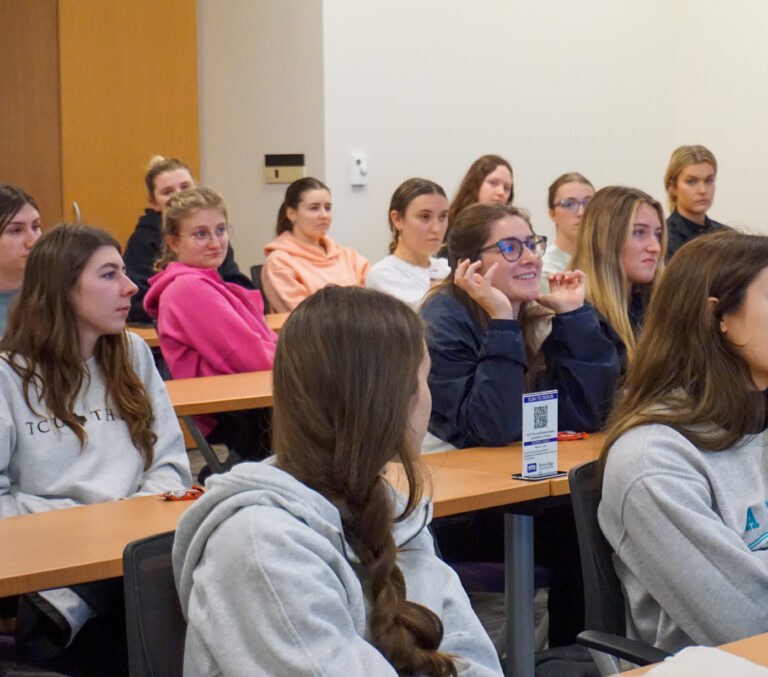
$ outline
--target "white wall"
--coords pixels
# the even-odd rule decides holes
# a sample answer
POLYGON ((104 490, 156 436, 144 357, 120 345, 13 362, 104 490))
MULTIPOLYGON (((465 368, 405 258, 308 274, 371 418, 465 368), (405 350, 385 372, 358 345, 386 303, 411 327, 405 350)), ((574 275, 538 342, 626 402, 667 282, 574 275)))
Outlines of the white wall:
POLYGON ((241 270, 247 274, 249 266, 264 261, 263 245, 274 236, 276 217, 286 187, 282 184, 266 185, 264 178, 264 154, 304 153, 308 173, 320 175, 324 173, 323 55, 322 0, 198 0, 198 36, 200 91, 201 181, 224 194, 234 229, 233 244, 241 270))
POLYGON ((768 140, 761 118, 766 106, 768 7, 762 0, 740 0, 727 4, 709 0, 662 1, 590 0, 570 4, 559 0, 390 0, 386 3, 354 0, 226 0, 200 0, 201 144, 204 179, 219 187, 234 205, 235 243, 241 265, 262 259, 246 260, 241 221, 254 225, 247 244, 256 255, 269 238, 283 187, 265 187, 261 172, 264 152, 308 152, 308 172, 325 179, 333 191, 334 215, 332 235, 375 261, 385 254, 389 236, 386 215, 391 193, 403 179, 420 175, 440 182, 451 197, 470 163, 483 153, 497 153, 509 159, 515 171, 515 204, 529 208, 538 231, 554 234, 546 210, 546 189, 563 171, 581 171, 598 186, 616 183, 638 186, 664 201, 663 174, 672 148, 685 142, 709 145, 721 162, 713 218, 768 232, 760 188, 768 140), (348 153, 365 151, 370 163, 370 185, 354 189, 347 184, 348 153), (274 56, 285 43, 293 58, 279 59, 274 56))

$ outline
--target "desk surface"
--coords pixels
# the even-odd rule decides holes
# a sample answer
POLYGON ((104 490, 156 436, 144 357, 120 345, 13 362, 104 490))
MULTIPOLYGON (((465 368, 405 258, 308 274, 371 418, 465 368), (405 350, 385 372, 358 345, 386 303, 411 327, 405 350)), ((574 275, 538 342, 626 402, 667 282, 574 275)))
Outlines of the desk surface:
POLYGON ((0 519, 0 541, 3 545, 0 561, 0 596, 74 584, 122 575, 122 553, 128 542, 154 534, 174 530, 181 514, 191 505, 191 501, 170 502, 155 496, 145 496, 131 499, 38 513, 0 519))
MULTIPOLYGON (((156 330, 152 327, 144 327, 128 326, 129 330, 135 333, 145 340, 150 347, 155 348, 159 347, 159 339, 156 330)), ((277 333, 281 330, 283 325, 289 314, 290 313, 275 313, 265 315, 265 321, 268 327, 277 333)))
MULTIPOLYGON (((765 633, 719 646, 719 648, 747 659, 759 665, 768 666, 768 633, 765 633)), ((648 666, 621 673, 613 677, 627 677, 641 675, 649 671, 654 666, 648 666)))
POLYGON ((272 371, 264 371, 174 380, 165 382, 175 413, 179 416, 215 413, 272 406, 272 371))

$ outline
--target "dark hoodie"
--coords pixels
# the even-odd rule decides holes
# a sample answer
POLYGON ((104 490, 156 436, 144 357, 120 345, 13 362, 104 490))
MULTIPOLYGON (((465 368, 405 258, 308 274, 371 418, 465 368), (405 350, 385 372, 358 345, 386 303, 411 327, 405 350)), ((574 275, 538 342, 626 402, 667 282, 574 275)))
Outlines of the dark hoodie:
MULTIPOLYGON (((162 239, 162 216, 160 212, 147 208, 139 220, 135 230, 129 239, 123 257, 128 276, 138 287, 138 291, 131 299, 131 307, 127 322, 138 323, 152 323, 152 318, 144 311, 143 300, 149 286, 148 280, 157 272, 152 267, 160 254, 162 239)), ((218 271, 224 281, 236 284, 247 289, 254 289, 252 281, 240 271, 234 259, 233 249, 230 244, 224 261, 218 271)))

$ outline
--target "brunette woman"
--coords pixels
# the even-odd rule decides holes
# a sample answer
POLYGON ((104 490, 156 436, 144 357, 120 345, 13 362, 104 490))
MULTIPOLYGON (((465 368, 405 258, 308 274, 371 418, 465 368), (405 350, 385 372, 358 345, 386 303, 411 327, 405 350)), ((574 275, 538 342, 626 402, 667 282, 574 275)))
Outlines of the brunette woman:
MULTIPOLYGON (((169 199, 181 191, 195 187, 197 184, 188 165, 176 158, 168 158, 158 155, 151 158, 145 180, 148 196, 148 205, 143 216, 139 220, 135 230, 128 241, 124 257, 128 275, 138 285, 138 292, 132 299, 129 321, 136 323, 149 323, 153 320, 146 312, 143 306, 144 297, 149 287, 149 279, 155 272, 154 265, 160 255, 162 244, 162 213, 169 199)), ((224 281, 236 284, 246 289, 254 289, 250 279, 241 273, 235 261, 232 246, 228 245, 226 253, 218 272, 224 281)))
MULTIPOLYGON (((271 369, 277 336, 265 323, 261 291, 244 289, 238 285, 225 282, 218 272, 228 250, 230 228, 223 197, 210 188, 193 188, 180 192, 167 202, 163 216, 165 243, 156 266, 160 272, 149 280, 150 288, 143 302, 150 317, 156 318, 161 350, 174 379, 267 370, 271 369)), ((196 419, 202 433, 212 442, 224 442, 242 458, 260 458, 269 454, 268 418, 262 409, 200 417, 196 419)))
POLYGON ((388 293, 404 301, 416 310, 429 289, 448 275, 450 270, 446 260, 435 256, 442 244, 447 224, 448 204, 444 191, 439 185, 426 179, 412 178, 401 184, 392 196, 389 212, 389 222, 392 238, 390 245, 390 255, 373 265, 366 279, 367 287, 388 293))
POLYGON ((768 566, 768 467, 766 463, 768 348, 765 339, 768 319, 768 237, 743 234, 729 230, 697 238, 680 249, 671 260, 651 300, 644 327, 627 374, 623 396, 612 416, 603 452, 604 480, 598 515, 601 528, 615 552, 614 564, 626 597, 628 635, 673 653, 690 644, 718 645, 768 631, 768 566))
POLYGON ((426 381, 429 368, 421 321, 404 303, 390 296, 366 289, 329 287, 317 292, 296 308, 283 327, 274 365, 274 457, 261 463, 248 463, 210 479, 207 494, 184 515, 177 530, 173 557, 178 589, 187 623, 184 675, 446 675, 489 676, 502 674, 493 646, 479 623, 454 572, 436 556, 428 527, 432 504, 421 500, 422 480, 417 456, 429 417, 430 396, 426 381), (404 497, 387 484, 383 471, 389 461, 398 461, 409 486, 404 497), (381 346, 387 346, 387 359, 381 359, 381 346))
POLYGON ((262 284, 272 312, 289 312, 302 300, 316 291, 330 284, 346 286, 363 286, 369 269, 369 262, 352 248, 341 246, 328 236, 332 218, 331 192, 323 183, 311 176, 296 181, 287 188, 285 198, 278 213, 276 231, 277 237, 265 246, 266 261, 262 271, 262 284))
POLYGON ((430 433, 449 445, 460 447, 505 445, 521 438, 521 395, 532 390, 558 388, 559 427, 581 431, 598 429, 607 415, 620 370, 616 336, 603 325, 593 307, 584 304, 585 276, 581 271, 559 272, 551 276, 551 294, 539 296, 541 260, 547 241, 534 233, 527 214, 517 208, 495 205, 473 205, 459 214, 447 237, 452 275, 434 290, 422 306, 421 314, 428 323, 427 342, 432 362, 429 382, 433 400, 430 433))
POLYGON ((40 216, 35 201, 25 190, 9 184, 0 184, 0 337, 5 330, 8 308, 11 302, 16 296, 22 284, 26 264, 30 249, 41 235, 40 216))
POLYGON ((587 277, 586 298, 607 321, 623 341, 627 353, 630 357, 634 349, 636 337, 642 327, 645 310, 654 286, 663 272, 667 234, 662 207, 654 198, 640 190, 619 186, 609 186, 598 191, 586 206, 579 233, 578 248, 570 266, 584 271, 587 277))
POLYGON ((686 242, 700 235, 721 230, 727 226, 708 218, 707 213, 713 202, 717 169, 717 162, 712 152, 702 145, 680 146, 672 154, 664 178, 671 213, 667 220, 669 239, 666 255, 667 261, 686 242))
MULTIPOLYGON (((191 475, 180 428, 147 344, 123 328, 136 287, 126 275, 117 242, 104 231, 83 226, 59 225, 41 237, 30 253, 19 297, 9 316, 7 329, 0 346, 0 518, 190 487, 191 475)), ((74 651, 93 670, 82 674, 126 674, 124 649, 103 650, 116 636, 81 646, 75 636, 83 625, 98 633, 112 620, 122 615, 120 582, 113 580, 39 592, 20 597, 17 642, 27 660, 69 660, 74 651), (62 651, 75 637, 75 645, 62 651), (100 658, 108 663, 98 668, 100 658)))

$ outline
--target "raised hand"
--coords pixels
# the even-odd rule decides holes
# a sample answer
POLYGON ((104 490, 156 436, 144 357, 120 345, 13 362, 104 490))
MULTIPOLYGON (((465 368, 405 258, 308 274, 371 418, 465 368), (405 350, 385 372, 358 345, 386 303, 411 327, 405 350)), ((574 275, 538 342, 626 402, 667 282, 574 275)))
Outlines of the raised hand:
POLYGON ((454 283, 463 290, 487 312, 492 319, 516 319, 517 313, 507 296, 501 291, 492 285, 494 275, 498 267, 498 263, 492 264, 484 275, 478 272, 481 265, 481 261, 470 262, 468 258, 459 262, 454 275, 454 283))
POLYGON ((586 275, 580 270, 572 271, 559 271, 548 275, 550 287, 550 294, 540 295, 536 300, 541 304, 553 310, 558 314, 574 310, 583 306, 585 298, 586 284, 586 275))

